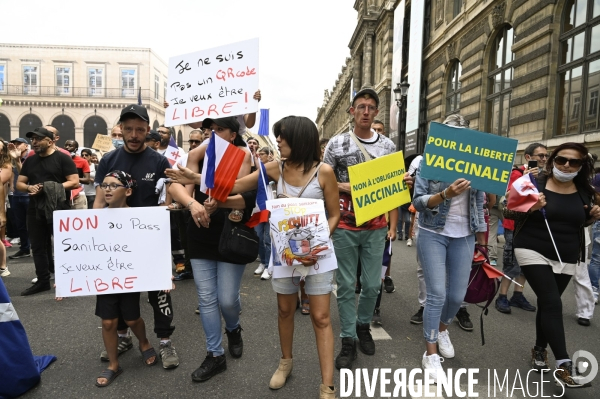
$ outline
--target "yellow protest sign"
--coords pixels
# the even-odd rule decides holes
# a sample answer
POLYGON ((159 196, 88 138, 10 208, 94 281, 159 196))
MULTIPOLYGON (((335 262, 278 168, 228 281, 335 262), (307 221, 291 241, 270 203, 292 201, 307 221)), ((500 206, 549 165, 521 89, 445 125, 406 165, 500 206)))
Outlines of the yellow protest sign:
POLYGON ((351 193, 357 226, 411 201, 409 190, 404 180, 405 169, 403 152, 402 151, 352 166, 348 168, 350 181, 351 193))

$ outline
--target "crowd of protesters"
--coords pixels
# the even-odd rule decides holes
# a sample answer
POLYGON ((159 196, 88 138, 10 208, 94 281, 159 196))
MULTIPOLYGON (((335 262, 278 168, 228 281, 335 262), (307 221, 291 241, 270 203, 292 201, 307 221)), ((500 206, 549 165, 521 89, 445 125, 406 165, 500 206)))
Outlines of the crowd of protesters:
MULTIPOLYGON (((0 276, 9 277, 10 260, 33 257, 35 277, 23 297, 51 290, 54 270, 52 247, 52 216, 54 210, 163 206, 183 212, 171 212, 171 249, 175 281, 194 279, 198 296, 198 312, 206 339, 206 356, 191 376, 194 382, 204 382, 227 369, 220 319, 224 319, 228 353, 233 359, 243 356, 240 291, 244 265, 231 262, 217 250, 226 221, 246 223, 255 208, 261 163, 276 195, 323 200, 337 260, 337 270, 301 277, 275 278, 270 267, 272 250, 268 222, 255 227, 260 243, 255 276, 270 281, 277 296, 281 357, 268 385, 274 390, 283 388, 293 368, 294 313, 299 306, 311 318, 320 366, 320 398, 335 398, 334 367, 351 369, 359 351, 370 357, 376 353, 371 327, 382 323, 381 295, 396 291, 390 274, 392 242, 397 238, 416 250, 420 308, 409 322, 423 325, 425 351, 421 360, 423 369, 434 381, 444 359, 457 356, 447 328, 456 317, 462 330, 474 330, 464 300, 474 255, 487 255, 493 267, 502 259, 503 277, 494 307, 501 313, 511 314, 511 306, 535 313, 536 338, 531 353, 531 367, 536 370, 549 369, 547 346, 553 351, 559 381, 566 387, 581 387, 566 349, 561 296, 573 275, 579 324, 589 326, 598 297, 600 268, 600 208, 595 204, 600 178, 594 176, 594 159, 583 144, 564 143, 550 152, 545 145, 536 142, 524 149, 525 165, 515 165, 504 198, 474 189, 466 177, 447 183, 421 177, 421 156, 409 160, 404 180, 411 189, 412 202, 358 225, 351 198, 349 167, 396 152, 395 144, 385 135, 385 125, 376 119, 381 101, 375 91, 366 87, 355 94, 350 107, 354 130, 323 140, 309 118, 287 116, 273 125, 279 153, 260 145, 254 137, 244 141, 245 132, 255 124, 256 114, 210 119, 192 125, 188 150, 173 169, 165 156, 174 131, 165 125, 151 131, 146 108, 135 104, 123 108, 118 125, 109 133, 115 149, 102 155, 69 139, 61 149, 56 145, 60 133, 54 126, 41 126, 10 142, 0 142, 0 215, 0 276), (213 134, 243 151, 244 158, 231 194, 221 203, 200 190, 200 175, 213 134), (526 213, 509 209, 506 197, 513 183, 526 174, 539 183, 539 201, 526 213), (336 357, 329 308, 335 286, 340 324, 339 352, 336 357), (537 308, 523 294, 526 281, 537 300, 537 308), (18 251, 7 257, 6 247, 19 246, 18 251), (557 246, 551 246, 547 231, 552 231, 557 246), (511 282, 516 282, 511 299, 507 297, 511 282), (587 245, 594 242, 589 263, 587 245), (593 225, 593 242, 586 226, 593 225), (166 183, 164 196, 157 188, 166 183), (502 225, 503 241, 497 232, 502 225)), ((169 291, 148 292, 160 350, 156 351, 147 336, 139 310, 140 293, 98 295, 95 312, 102 320, 102 335, 105 346, 100 357, 109 364, 94 382, 99 387, 109 386, 122 372, 117 357, 134 346, 129 328, 138 339, 144 362, 149 366, 161 362, 164 369, 179 367, 179 357, 170 339, 174 332, 172 300, 169 291)), ((451 115, 444 123, 462 128, 470 126, 461 115, 451 115)), ((304 266, 314 266, 316 259, 303 260, 304 266)), ((253 98, 260 101, 260 90, 253 98)))

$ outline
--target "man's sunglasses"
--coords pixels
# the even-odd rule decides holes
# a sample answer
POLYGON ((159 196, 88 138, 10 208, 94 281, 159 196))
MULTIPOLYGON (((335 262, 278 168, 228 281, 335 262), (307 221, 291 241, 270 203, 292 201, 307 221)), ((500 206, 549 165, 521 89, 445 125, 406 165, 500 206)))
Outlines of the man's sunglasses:
POLYGON ((556 156, 554 159, 554 163, 560 166, 564 166, 568 161, 570 167, 578 167, 582 165, 583 164, 583 160, 578 158, 574 158, 572 159, 560 156, 556 156))
POLYGON ((195 144, 199 144, 203 141, 201 140, 189 140, 188 142, 190 145, 195 144))

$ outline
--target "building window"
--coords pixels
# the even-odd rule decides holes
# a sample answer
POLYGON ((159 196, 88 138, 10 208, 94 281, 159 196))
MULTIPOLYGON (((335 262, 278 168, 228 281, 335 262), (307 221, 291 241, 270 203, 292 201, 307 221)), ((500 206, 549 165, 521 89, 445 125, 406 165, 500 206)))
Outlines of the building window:
POLYGON ((572 118, 575 119, 579 118, 580 108, 580 97, 576 97, 574 98, 573 107, 572 118))
POLYGON ((38 83, 38 70, 39 72, 38 66, 23 66, 23 94, 38 94, 39 90, 38 83))
POLYGON ((598 99, 599 95, 598 86, 595 86, 596 90, 594 91, 589 91, 590 93, 589 99, 588 116, 591 117, 596 116, 598 113, 598 105, 599 107, 598 99))
POLYGON ((136 75, 136 69, 127 69, 123 68, 121 71, 121 89, 123 97, 135 97, 136 75))
POLYGON ((88 84, 89 96, 104 96, 104 68, 89 67, 88 70, 88 84))
POLYGON ((164 85, 164 101, 166 101, 167 95, 167 83, 165 78, 164 85))
POLYGON ((598 94, 600 90, 600 38, 600 2, 596 0, 567 0, 561 26, 558 78, 557 121, 556 135, 577 134, 598 130, 600 126, 598 94))
POLYGON ((507 26, 493 39, 493 47, 491 50, 491 55, 488 78, 488 85, 487 108, 488 112, 487 127, 487 131, 497 135, 508 137, 509 133, 510 100, 512 91, 511 84, 513 72, 513 62, 514 56, 511 50, 513 44, 514 32, 512 28, 507 26))
POLYGON ((157 75, 155 75, 154 96, 155 100, 159 101, 159 89, 160 87, 159 82, 160 84, 159 76, 157 75))
POLYGON ((6 64, 2 63, 0 63, 0 93, 5 93, 6 91, 6 64))
POLYGON ((71 78, 72 68, 70 67, 56 67, 56 95, 71 95, 71 82, 72 82, 71 78))
POLYGON ((463 0, 452 0, 453 2, 453 12, 452 16, 453 18, 457 17, 460 13, 462 9, 462 6, 463 0))
POLYGON ((446 114, 454 113, 460 109, 460 96, 461 84, 460 80, 462 69, 462 67, 459 61, 455 61, 452 65, 447 84, 446 103, 446 114))

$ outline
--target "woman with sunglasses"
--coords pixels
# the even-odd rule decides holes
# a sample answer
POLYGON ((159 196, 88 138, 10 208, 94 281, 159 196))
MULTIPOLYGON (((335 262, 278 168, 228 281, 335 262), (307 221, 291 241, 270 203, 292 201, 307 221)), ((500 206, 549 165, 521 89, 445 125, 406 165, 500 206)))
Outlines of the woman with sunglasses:
POLYGON ((593 163, 586 147, 577 143, 570 142, 558 146, 551 154, 546 165, 546 174, 540 174, 536 180, 540 194, 537 202, 527 213, 505 210, 505 217, 515 220, 514 243, 514 252, 522 271, 538 299, 538 308, 536 318, 536 341, 532 353, 531 367, 539 371, 549 368, 546 349, 549 344, 556 360, 555 383, 571 388, 584 386, 574 374, 574 369, 567 350, 563 321, 561 296, 575 272, 575 267, 584 267, 585 253, 584 227, 600 218, 600 207, 594 205, 595 193, 591 183, 593 171, 593 163))

